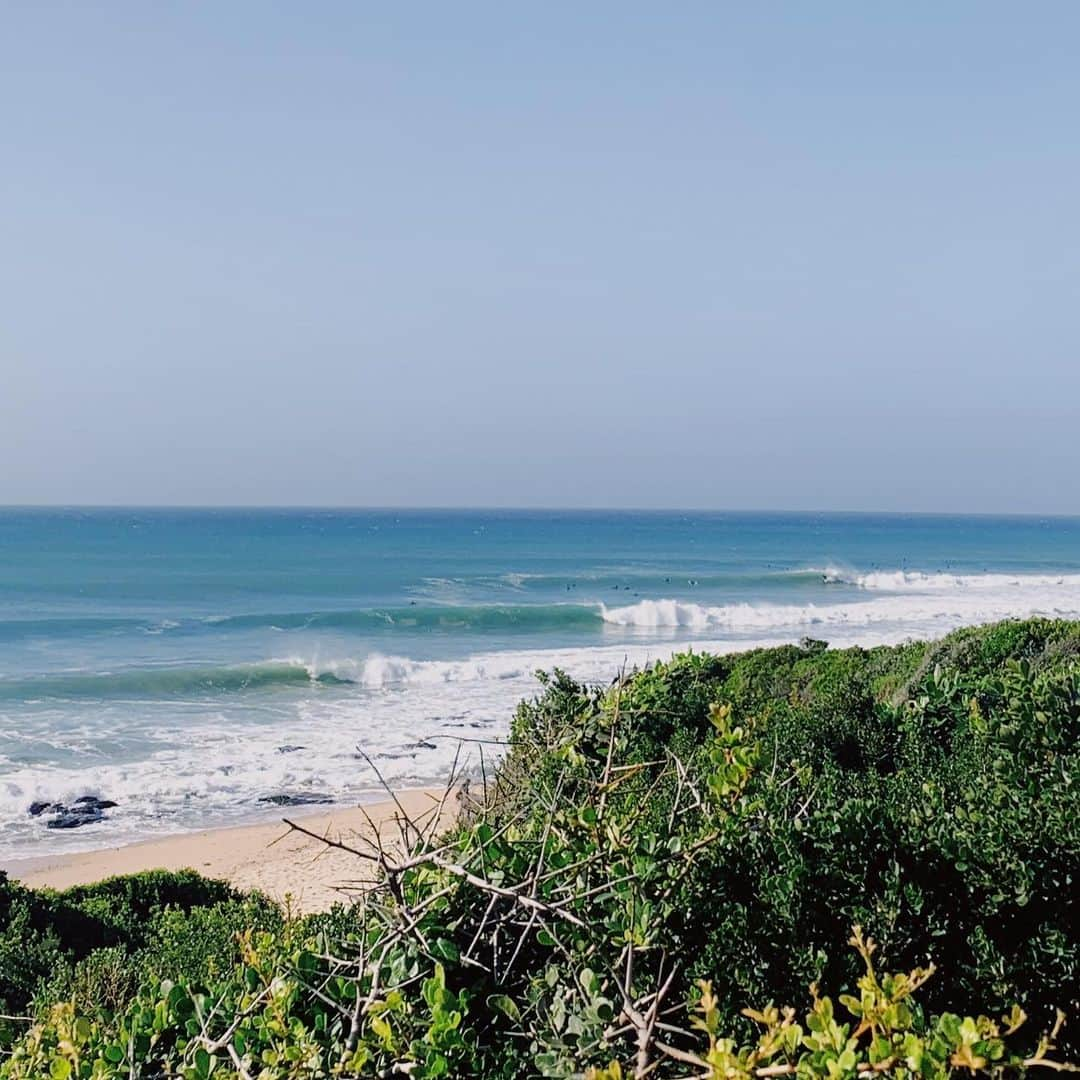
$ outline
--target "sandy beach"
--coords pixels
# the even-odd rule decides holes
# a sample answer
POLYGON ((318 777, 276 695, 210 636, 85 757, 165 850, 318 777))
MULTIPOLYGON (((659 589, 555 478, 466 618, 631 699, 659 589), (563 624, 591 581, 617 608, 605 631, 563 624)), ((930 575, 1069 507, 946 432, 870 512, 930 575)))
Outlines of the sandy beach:
MULTIPOLYGON (((329 848, 318 840, 290 829, 281 821, 200 831, 113 848, 0 863, 10 877, 30 887, 64 888, 113 876, 155 869, 193 869, 208 877, 225 879, 241 890, 258 890, 299 912, 323 911, 339 901, 347 901, 372 878, 372 864, 345 851, 329 848)), ((365 850, 364 838, 373 839, 376 829, 384 847, 398 842, 400 810, 393 800, 352 807, 337 807, 326 813, 282 813, 312 832, 365 850)), ((397 793, 398 802, 411 819, 424 823, 430 822, 439 809, 442 790, 418 789, 397 793)), ((452 797, 446 801, 440 826, 449 824, 458 805, 452 797)))

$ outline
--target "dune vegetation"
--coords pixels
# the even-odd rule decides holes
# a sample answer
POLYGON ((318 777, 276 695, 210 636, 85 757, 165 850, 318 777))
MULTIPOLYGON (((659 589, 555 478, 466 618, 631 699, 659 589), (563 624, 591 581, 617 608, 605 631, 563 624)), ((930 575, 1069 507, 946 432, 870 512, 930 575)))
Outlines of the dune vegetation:
POLYGON ((496 768, 473 778, 459 822, 445 835, 403 820, 403 843, 393 850, 357 849, 355 858, 378 864, 379 884, 355 906, 295 920, 265 900, 189 874, 147 874, 63 892, 32 892, 0 878, 0 1078, 298 1078, 368 1076, 829 1078, 1022 1072, 1080 1061, 1080 624, 1035 620, 962 630, 938 642, 834 651, 821 642, 728 655, 686 654, 598 687, 580 686, 559 671, 542 675, 539 695, 517 709, 509 748, 496 768))

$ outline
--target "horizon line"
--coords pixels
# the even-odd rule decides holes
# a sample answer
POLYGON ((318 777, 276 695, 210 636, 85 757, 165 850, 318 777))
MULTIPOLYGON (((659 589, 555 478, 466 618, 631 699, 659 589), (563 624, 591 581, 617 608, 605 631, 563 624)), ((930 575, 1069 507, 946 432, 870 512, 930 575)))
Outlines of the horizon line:
POLYGON ((328 512, 424 512, 611 514, 727 514, 740 515, 763 514, 792 515, 961 517, 986 518, 1045 518, 1080 519, 1080 512, 968 510, 856 509, 687 506, 658 507, 636 506, 604 506, 528 505, 506 506, 478 504, 334 504, 310 503, 90 503, 37 503, 0 503, 0 511, 53 510, 98 511, 189 511, 202 512, 227 511, 328 512))

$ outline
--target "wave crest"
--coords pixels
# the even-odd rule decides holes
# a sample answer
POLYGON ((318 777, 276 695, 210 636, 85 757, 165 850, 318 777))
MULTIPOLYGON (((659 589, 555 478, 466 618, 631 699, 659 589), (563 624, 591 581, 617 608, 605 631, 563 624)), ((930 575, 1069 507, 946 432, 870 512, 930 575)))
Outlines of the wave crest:
POLYGON ((772 604, 733 603, 709 606, 675 600, 646 600, 624 607, 601 606, 601 617, 610 625, 644 630, 687 629, 699 632, 716 628, 733 633, 770 633, 781 639, 809 627, 879 628, 886 625, 916 635, 935 636, 964 623, 982 623, 1024 617, 1080 618, 1080 575, 1028 576, 988 575, 951 578, 939 575, 896 574, 862 574, 848 581, 872 594, 869 598, 838 603, 772 604))
POLYGON ((1007 574, 999 573, 965 574, 896 570, 861 572, 846 570, 831 566, 819 571, 826 584, 846 584, 870 591, 907 592, 924 592, 1026 590, 1060 588, 1073 589, 1080 588, 1080 574, 1007 574))

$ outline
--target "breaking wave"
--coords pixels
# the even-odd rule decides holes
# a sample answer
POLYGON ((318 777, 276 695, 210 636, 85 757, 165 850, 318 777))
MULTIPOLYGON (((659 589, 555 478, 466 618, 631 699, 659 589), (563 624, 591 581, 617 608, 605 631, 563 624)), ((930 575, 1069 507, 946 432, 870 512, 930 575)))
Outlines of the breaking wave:
POLYGON ((293 658, 221 667, 196 667, 144 668, 113 672, 71 672, 28 678, 0 678, 0 700, 42 701, 79 699, 102 700, 130 699, 145 700, 228 696, 250 691, 268 692, 276 688, 305 687, 357 687, 370 690, 404 686, 436 686, 452 683, 510 679, 530 675, 536 666, 522 659, 537 654, 514 652, 495 652, 461 660, 420 660, 402 656, 374 653, 358 658, 345 658, 317 661, 293 658))
POLYGON ((734 603, 709 606, 672 599, 646 600, 627 606, 601 608, 602 619, 610 625, 646 630, 679 629, 701 632, 716 629, 737 634, 792 633, 802 629, 823 627, 870 628, 886 625, 909 629, 912 634, 937 635, 963 623, 983 623, 1007 618, 1041 616, 1060 618, 1080 618, 1080 575, 936 575, 899 571, 844 575, 827 571, 822 574, 832 582, 852 585, 872 596, 868 599, 852 599, 837 603, 769 604, 734 603))
POLYGON ((993 573, 971 574, 930 573, 918 571, 896 570, 865 572, 848 571, 832 567, 817 571, 825 583, 852 585, 864 590, 897 592, 1010 591, 1018 593, 1042 589, 1080 589, 1080 574, 1013 574, 993 573))
POLYGON ((270 661, 261 663, 214 667, 179 666, 163 668, 140 668, 109 672, 64 672, 27 678, 0 678, 0 700, 30 700, 86 698, 127 698, 150 699, 231 693, 316 682, 332 684, 348 681, 330 672, 314 672, 302 663, 290 661, 270 661))

